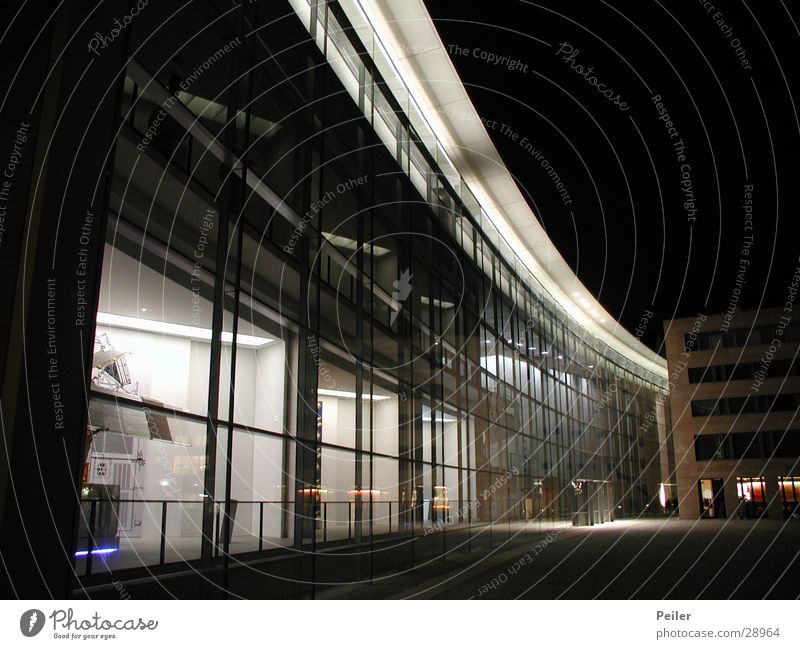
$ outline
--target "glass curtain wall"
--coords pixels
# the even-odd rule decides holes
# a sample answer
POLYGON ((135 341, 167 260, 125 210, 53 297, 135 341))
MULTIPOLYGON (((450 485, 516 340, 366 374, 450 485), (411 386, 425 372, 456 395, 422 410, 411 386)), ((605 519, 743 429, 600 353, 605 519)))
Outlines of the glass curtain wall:
POLYGON ((572 523, 588 489, 609 501, 603 518, 642 515, 659 489, 656 427, 647 424, 664 392, 657 378, 579 336, 550 298, 523 275, 444 156, 414 126, 422 121, 411 102, 399 104, 380 71, 387 64, 324 2, 308 8, 305 25, 285 2, 235 6, 202 0, 177 10, 149 7, 130 28, 130 59, 121 102, 90 394, 90 447, 84 476, 85 518, 96 532, 91 543, 84 531, 79 568, 83 573, 172 562, 212 562, 275 549, 309 550, 325 544, 366 543, 392 535, 411 536, 460 527, 477 531, 497 522, 534 521, 551 526, 572 523), (98 547, 97 519, 99 493, 113 493, 118 520, 98 547), (99 549, 107 550, 102 563, 90 558, 99 549), (656 445, 640 445, 642 436, 652 435, 656 445))

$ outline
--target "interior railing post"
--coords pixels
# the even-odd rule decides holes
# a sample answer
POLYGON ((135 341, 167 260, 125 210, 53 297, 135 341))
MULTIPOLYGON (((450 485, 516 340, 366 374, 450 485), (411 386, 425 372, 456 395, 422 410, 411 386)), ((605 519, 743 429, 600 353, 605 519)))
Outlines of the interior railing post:
POLYGON ((214 503, 215 513, 215 519, 214 528, 215 532, 214 547, 214 554, 215 558, 219 558, 220 532, 220 508, 218 503, 214 503))
POLYGON ((167 519, 167 501, 162 501, 161 522, 160 556, 159 565, 163 565, 165 562, 166 529, 167 519))
POLYGON ((263 517, 264 503, 262 500, 259 504, 259 551, 263 551, 263 517))
POLYGON ((91 500, 90 511, 90 515, 88 535, 86 570, 86 575, 92 575, 92 565, 93 553, 96 548, 96 545, 94 535, 96 523, 96 510, 97 500, 91 500))

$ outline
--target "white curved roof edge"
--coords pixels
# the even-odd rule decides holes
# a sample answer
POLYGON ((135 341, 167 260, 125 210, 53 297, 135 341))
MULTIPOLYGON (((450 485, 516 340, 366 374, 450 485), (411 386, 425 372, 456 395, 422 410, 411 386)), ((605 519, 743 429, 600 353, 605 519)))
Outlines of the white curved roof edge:
POLYGON ((355 27, 358 21, 351 11, 359 7, 387 50, 399 74, 449 158, 499 232, 541 284, 572 318, 598 339, 628 359, 659 376, 667 377, 666 360, 648 348, 616 321, 583 285, 549 239, 503 162, 471 101, 422 0, 351 0, 341 3, 355 27))

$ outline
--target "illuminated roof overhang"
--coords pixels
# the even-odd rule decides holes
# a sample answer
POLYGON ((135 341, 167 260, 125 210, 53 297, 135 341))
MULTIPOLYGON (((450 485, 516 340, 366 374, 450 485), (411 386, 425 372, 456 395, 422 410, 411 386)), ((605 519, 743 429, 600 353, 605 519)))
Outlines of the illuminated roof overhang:
POLYGON ((573 319, 599 340, 640 366, 662 377, 667 375, 667 361, 644 345, 612 317, 583 285, 555 247, 532 211, 502 160, 478 115, 456 71, 422 0, 405 0, 394 2, 383 0, 358 0, 341 4, 355 26, 359 18, 347 9, 358 5, 387 50, 399 73, 446 153, 499 232, 541 284, 573 319))

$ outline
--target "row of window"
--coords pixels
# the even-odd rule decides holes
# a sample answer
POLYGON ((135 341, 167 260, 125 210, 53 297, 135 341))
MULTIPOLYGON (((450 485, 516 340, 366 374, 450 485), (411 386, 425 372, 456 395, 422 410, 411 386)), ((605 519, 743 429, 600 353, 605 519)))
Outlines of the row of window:
POLYGON ((712 399, 692 400, 691 405, 692 417, 698 417, 765 413, 796 410, 800 404, 800 394, 791 394, 767 395, 712 399))
POLYGON ((769 430, 762 431, 734 433, 697 435, 694 439, 695 457, 697 461, 755 459, 777 457, 800 457, 800 430, 769 430))
MULTIPOLYGON (((738 501, 738 505, 734 515, 740 518, 768 518, 768 497, 765 476, 747 477, 736 476, 736 493, 738 501)), ((723 479, 705 478, 700 480, 698 484, 701 509, 701 518, 725 518, 727 514, 725 504, 723 479)), ((796 518, 800 510, 800 476, 778 476, 778 481, 784 519, 796 518)))
MULTIPOLYGON (((697 335, 696 340, 689 334, 685 334, 685 344, 688 349, 701 350, 710 350, 718 347, 725 348, 734 348, 759 345, 769 345, 776 337, 776 325, 763 325, 750 328, 731 329, 725 332, 716 331, 712 332, 704 332, 697 335)), ((792 324, 784 329, 780 339, 784 342, 795 342, 800 341, 800 324, 792 324)))
MULTIPOLYGON (((716 365, 705 367, 688 368, 688 378, 690 384, 714 382, 721 382, 752 379, 757 372, 762 369, 762 362, 745 362, 736 364, 716 365)), ((771 362, 768 367, 768 376, 773 377, 791 376, 800 375, 800 359, 779 359, 771 362)))

